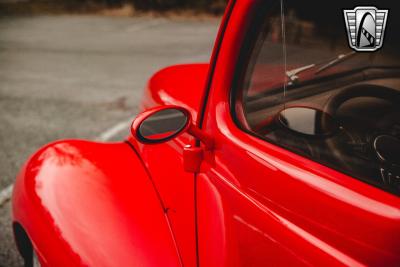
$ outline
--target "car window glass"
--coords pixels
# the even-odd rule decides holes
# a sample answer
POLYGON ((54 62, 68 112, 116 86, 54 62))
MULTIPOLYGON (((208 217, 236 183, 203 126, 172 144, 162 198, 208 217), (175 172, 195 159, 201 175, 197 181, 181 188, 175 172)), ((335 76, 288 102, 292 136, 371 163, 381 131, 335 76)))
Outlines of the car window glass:
MULTIPOLYGON (((400 13, 395 7, 394 1, 371 1, 370 6, 389 10, 383 46, 376 52, 357 52, 350 47, 346 27, 343 10, 356 8, 359 2, 349 1, 306 1, 306 3, 292 0, 278 1, 274 12, 269 10, 258 16, 254 25, 259 28, 255 34, 249 38, 254 44, 244 48, 245 68, 240 68, 243 78, 237 85, 235 92, 235 116, 241 128, 261 138, 371 184, 397 194, 400 192, 400 165, 399 158, 394 156, 400 144, 400 53, 398 49, 400 42, 397 30, 400 25, 400 13), (393 155, 385 158, 382 154, 393 155)), ((362 30, 364 41, 372 40, 371 36, 365 33, 365 28, 371 29, 364 25, 362 30)), ((381 36, 375 33, 376 39, 381 36)))

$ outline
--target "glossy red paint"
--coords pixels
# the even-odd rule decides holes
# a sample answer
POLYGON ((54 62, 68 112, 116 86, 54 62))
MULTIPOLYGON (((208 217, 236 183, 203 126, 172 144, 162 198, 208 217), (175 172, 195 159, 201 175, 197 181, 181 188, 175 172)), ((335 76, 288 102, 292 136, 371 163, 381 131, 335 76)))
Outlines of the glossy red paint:
POLYGON ((188 172, 195 173, 199 172, 201 164, 203 160, 204 156, 203 150, 202 148, 189 145, 188 145, 183 148, 183 166, 184 170, 188 172))
MULTIPOLYGON (((141 144, 135 137, 135 131, 128 138, 129 143, 101 144, 82 141, 68 141, 55 143, 40 150, 26 164, 17 180, 13 197, 13 220, 22 225, 31 239, 44 266, 180 266, 258 266, 273 265, 296 266, 308 265, 327 266, 349 265, 394 266, 400 262, 400 202, 399 198, 241 131, 232 119, 229 97, 240 50, 255 10, 266 1, 257 0, 251 1, 231 1, 225 14, 210 64, 183 65, 166 68, 152 77, 145 92, 141 108, 146 110, 133 125, 133 130, 147 116, 170 105, 177 105, 187 110, 195 124, 177 137, 162 144, 141 144), (197 150, 197 155, 192 154, 194 162, 202 159, 200 170, 195 174, 185 171, 185 148, 189 145, 197 150), (212 140, 212 145, 205 145, 192 136, 202 140, 212 140)), ((193 164, 189 164, 192 171, 197 171, 193 164)))
POLYGON ((252 14, 263 1, 236 1, 221 47, 216 64, 204 119, 203 130, 214 137, 215 147, 214 151, 205 153, 205 159, 197 178, 199 254, 200 266, 262 266, 266 264, 290 266, 306 265, 329 266, 345 265, 354 266, 368 265, 375 266, 396 266, 400 261, 400 198, 338 172, 245 133, 238 128, 232 118, 229 97, 240 48, 248 29, 252 14))
POLYGON ((137 266, 138 262, 142 266, 180 266, 180 260, 171 230, 158 195, 141 161, 127 143, 103 144, 81 141, 62 141, 47 146, 36 153, 28 162, 17 179, 13 196, 13 219, 22 225, 32 241, 43 266, 137 266))
MULTIPOLYGON (((144 160, 144 162, 163 201, 167 211, 167 215, 170 221, 183 262, 185 266, 196 266, 197 257, 196 250, 195 207, 195 186, 193 173, 187 172, 184 167, 183 150, 186 145, 195 146, 194 138, 188 133, 185 133, 172 140, 164 144, 154 145, 144 145, 139 143, 133 135, 129 136, 128 140, 131 144, 138 152, 144 160), (162 159, 159 155, 163 155, 162 159), (165 161, 166 158, 170 160, 165 161)), ((209 64, 186 64, 168 67, 156 73, 150 80, 145 90, 141 104, 141 109, 145 111, 158 106, 175 105, 183 107, 189 111, 194 123, 197 119, 206 82, 209 64)), ((193 163, 186 167, 195 167, 193 163)))
POLYGON ((143 111, 155 106, 166 105, 175 105, 180 106, 190 111, 195 122, 196 121, 199 108, 201 104, 200 100, 204 90, 209 64, 184 64, 182 65, 176 65, 165 68, 161 70, 152 76, 147 85, 141 103, 141 110, 143 111))

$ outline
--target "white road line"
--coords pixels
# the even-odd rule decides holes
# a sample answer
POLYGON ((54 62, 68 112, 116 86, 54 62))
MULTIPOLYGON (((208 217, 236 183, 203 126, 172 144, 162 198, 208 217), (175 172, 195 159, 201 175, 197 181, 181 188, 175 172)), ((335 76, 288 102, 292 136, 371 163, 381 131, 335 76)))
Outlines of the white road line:
MULTIPOLYGON (((125 130, 128 132, 132 119, 130 120, 123 121, 110 128, 104 132, 99 135, 99 136, 93 139, 96 141, 104 142, 108 141, 120 133, 125 130)), ((8 201, 11 197, 13 189, 13 184, 11 184, 4 189, 0 191, 0 207, 8 201)))
POLYGON ((0 192, 0 207, 11 198, 11 196, 13 188, 13 184, 11 184, 1 191, 0 192))
POLYGON ((96 141, 100 141, 105 142, 103 141, 108 141, 118 134, 125 130, 128 134, 130 128, 130 124, 131 124, 134 117, 133 115, 132 119, 124 121, 121 122, 110 128, 104 132, 94 139, 96 141))

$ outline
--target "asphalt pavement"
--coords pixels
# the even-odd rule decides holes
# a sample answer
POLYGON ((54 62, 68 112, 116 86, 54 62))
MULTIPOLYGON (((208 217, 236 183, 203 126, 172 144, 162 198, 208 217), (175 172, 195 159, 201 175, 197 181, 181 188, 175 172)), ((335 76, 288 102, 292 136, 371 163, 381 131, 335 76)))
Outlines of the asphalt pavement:
MULTIPOLYGON (((60 139, 121 140, 128 134, 130 122, 138 111, 137 106, 146 83, 150 75, 162 67, 177 63, 208 62, 219 23, 219 19, 173 19, 144 17, 132 18, 89 16, 66 16, 5 17, 0 17, 0 192, 12 183, 21 165, 33 152, 48 142, 60 139)), ((6 201, 0 208, 0 266, 22 266, 22 262, 16 251, 11 232, 10 201, 6 201)))

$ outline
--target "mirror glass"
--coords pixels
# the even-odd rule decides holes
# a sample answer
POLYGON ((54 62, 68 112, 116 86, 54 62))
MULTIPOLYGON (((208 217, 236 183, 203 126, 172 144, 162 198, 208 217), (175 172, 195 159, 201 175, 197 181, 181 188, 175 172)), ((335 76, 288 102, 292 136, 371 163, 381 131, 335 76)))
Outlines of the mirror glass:
POLYGON ((337 130, 338 126, 334 119, 327 113, 320 110, 315 109, 306 107, 293 107, 282 110, 279 115, 279 120, 282 125, 291 130, 298 133, 310 136, 323 136, 331 134, 337 130))
POLYGON ((153 114, 148 117, 141 123, 137 132, 138 137, 144 141, 152 143, 166 141, 174 137, 182 131, 187 125, 188 121, 188 117, 183 111, 176 109, 169 109, 161 110, 153 114))

